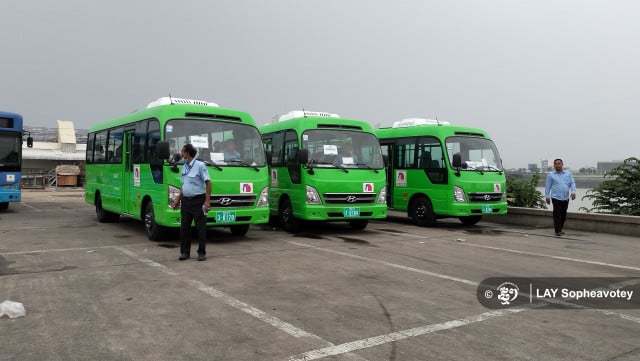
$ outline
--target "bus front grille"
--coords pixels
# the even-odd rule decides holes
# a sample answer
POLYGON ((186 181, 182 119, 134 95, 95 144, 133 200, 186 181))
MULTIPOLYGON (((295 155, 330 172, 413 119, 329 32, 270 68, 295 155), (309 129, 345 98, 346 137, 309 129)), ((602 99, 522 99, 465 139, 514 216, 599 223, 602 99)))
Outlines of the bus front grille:
POLYGON ((210 200, 210 206, 213 208, 225 208, 250 207, 254 206, 256 198, 256 194, 252 194, 242 195, 235 194, 233 195, 211 195, 210 200))
POLYGON ((470 203, 471 202, 496 202, 501 200, 502 198, 502 193, 498 192, 484 192, 486 193, 478 192, 472 192, 468 193, 470 203))
POLYGON ((374 193, 324 193, 323 196, 326 204, 370 204, 375 202, 376 194, 374 193))

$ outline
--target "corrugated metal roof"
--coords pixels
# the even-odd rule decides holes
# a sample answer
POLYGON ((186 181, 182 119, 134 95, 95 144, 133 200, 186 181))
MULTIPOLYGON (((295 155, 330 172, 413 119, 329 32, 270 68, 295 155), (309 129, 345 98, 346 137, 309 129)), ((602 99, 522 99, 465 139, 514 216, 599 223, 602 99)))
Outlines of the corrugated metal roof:
POLYGON ((74 144, 76 143, 76 139, 74 125, 72 121, 68 121, 58 120, 58 143, 67 143, 74 144))
POLYGON ((23 148, 22 159, 43 160, 68 160, 81 161, 85 160, 85 151, 83 150, 76 149, 76 152, 72 153, 65 153, 59 150, 36 149, 32 148, 23 148))

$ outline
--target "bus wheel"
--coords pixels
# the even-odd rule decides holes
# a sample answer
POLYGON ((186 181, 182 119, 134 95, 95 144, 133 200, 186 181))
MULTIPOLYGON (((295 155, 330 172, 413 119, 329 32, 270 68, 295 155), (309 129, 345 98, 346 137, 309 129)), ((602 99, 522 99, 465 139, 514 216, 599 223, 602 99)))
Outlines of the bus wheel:
POLYGON ((413 203, 411 210, 411 216, 414 223, 418 226, 422 227, 431 226, 435 224, 436 217, 435 216, 432 205, 429 199, 425 197, 418 197, 413 203))
POLYGON ((119 219, 119 215, 105 210, 103 209, 100 195, 98 194, 95 199, 96 216, 97 216, 99 222, 102 223, 106 223, 117 222, 119 219))
POLYGON ((250 225, 246 224, 248 225, 244 225, 230 226, 230 228, 232 235, 237 236, 245 236, 248 231, 250 227, 250 225))
POLYGON ((9 205, 9 203, 7 202, 4 202, 0 203, 0 211, 4 211, 8 209, 9 205))
POLYGON ((144 222, 145 230, 149 240, 155 241, 159 241, 161 237, 162 230, 162 226, 158 225, 155 221, 154 211, 153 209, 153 205, 151 201, 149 201, 146 206, 145 211, 144 218, 144 222))
POLYGON ((481 220, 481 216, 465 216, 463 217, 459 217, 460 220, 464 225, 469 226, 475 225, 477 223, 481 220))
POLYGON ((300 220, 296 219, 293 213, 291 202, 289 198, 285 198, 280 205, 279 210, 279 215, 281 224, 284 229, 288 232, 295 233, 299 231, 300 224, 300 220))
POLYGON ((362 230, 366 228, 368 224, 368 220, 353 220, 348 222, 353 229, 358 230, 362 230))

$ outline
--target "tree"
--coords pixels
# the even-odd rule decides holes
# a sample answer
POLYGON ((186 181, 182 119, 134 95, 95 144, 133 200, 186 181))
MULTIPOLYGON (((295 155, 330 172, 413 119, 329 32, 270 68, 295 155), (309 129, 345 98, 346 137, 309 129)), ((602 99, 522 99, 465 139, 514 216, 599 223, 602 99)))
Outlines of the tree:
POLYGON ((507 187, 507 201, 509 206, 532 208, 541 208, 545 209, 547 208, 543 198, 541 192, 536 189, 539 181, 539 174, 534 174, 529 181, 523 180, 518 180, 512 175, 507 175, 506 181, 507 187))
POLYGON ((588 191, 582 199, 589 198, 592 202, 593 208, 588 209, 584 207, 580 209, 589 212, 593 211, 601 213, 606 213, 624 215, 640 216, 640 159, 633 157, 624 160, 622 164, 605 173, 604 178, 609 178, 593 189, 588 191))

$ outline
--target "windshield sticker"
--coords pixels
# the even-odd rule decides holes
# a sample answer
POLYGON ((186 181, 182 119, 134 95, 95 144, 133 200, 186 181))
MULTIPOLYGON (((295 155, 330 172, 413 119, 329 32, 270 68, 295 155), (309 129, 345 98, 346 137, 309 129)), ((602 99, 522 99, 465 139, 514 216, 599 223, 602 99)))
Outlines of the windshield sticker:
POLYGON ((194 147, 199 148, 207 148, 209 147, 208 142, 208 138, 205 136, 190 136, 190 142, 194 147))
POLYGON ((171 125, 167 125, 166 128, 166 132, 168 133, 172 133, 173 131, 173 126, 171 125))
POLYGON ((338 154, 338 150, 337 145, 323 145, 323 151, 325 155, 336 155, 338 154))
POLYGON ((220 152, 210 152, 210 159, 214 162, 218 163, 219 162, 223 162, 224 160, 224 153, 220 152))

